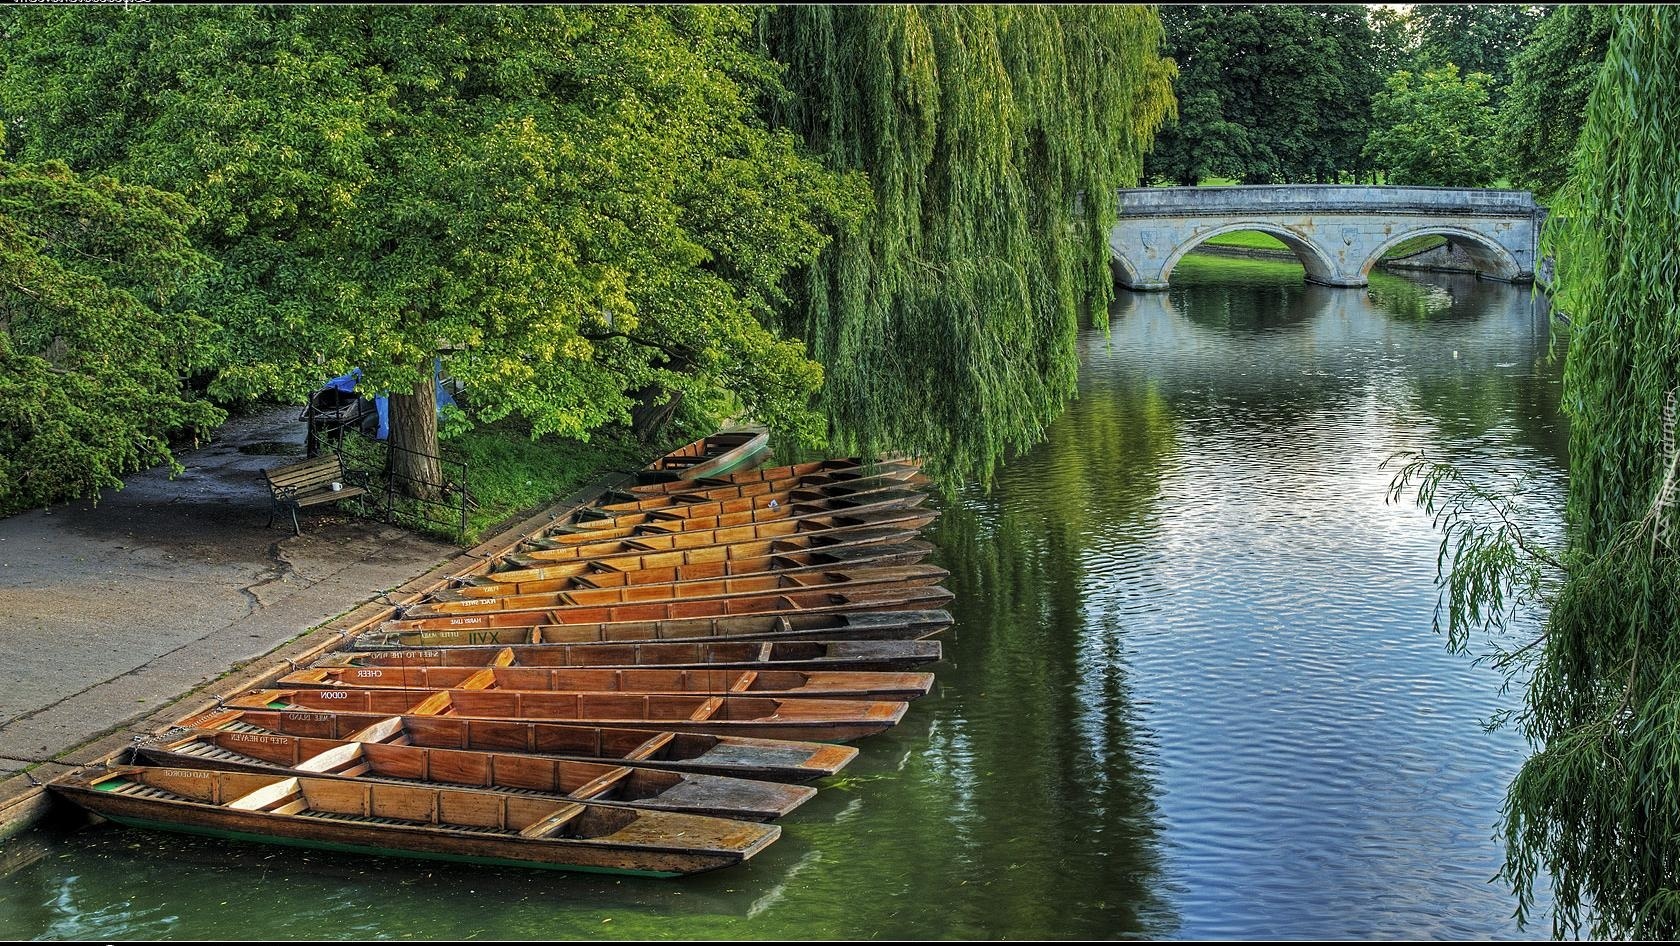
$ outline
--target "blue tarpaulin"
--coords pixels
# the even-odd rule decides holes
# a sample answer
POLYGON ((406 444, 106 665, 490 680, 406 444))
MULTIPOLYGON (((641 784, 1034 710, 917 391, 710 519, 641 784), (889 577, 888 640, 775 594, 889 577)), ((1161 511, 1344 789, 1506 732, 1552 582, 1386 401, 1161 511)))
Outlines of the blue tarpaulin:
MULTIPOLYGON (((455 406, 455 400, 442 383, 441 358, 434 359, 434 388, 437 406, 440 411, 445 406, 455 406)), ((361 375, 359 367, 344 375, 332 379, 324 385, 324 389, 332 389, 353 394, 361 375)), ((388 403, 387 396, 382 394, 374 398, 378 419, 377 439, 386 440, 389 432, 388 403)))

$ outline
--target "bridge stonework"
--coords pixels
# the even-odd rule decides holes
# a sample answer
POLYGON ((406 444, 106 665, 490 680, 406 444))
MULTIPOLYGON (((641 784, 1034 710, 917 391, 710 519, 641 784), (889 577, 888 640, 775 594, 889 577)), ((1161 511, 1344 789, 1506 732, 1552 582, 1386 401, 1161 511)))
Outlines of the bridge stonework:
POLYGON ((1119 216, 1109 240, 1116 279, 1134 290, 1166 290, 1171 272, 1182 257, 1212 236, 1251 229, 1276 237, 1299 256, 1309 281, 1330 286, 1366 286, 1371 268, 1395 245, 1417 236, 1445 236, 1485 277, 1510 282, 1533 281, 1539 226, 1546 212, 1527 191, 1415 187, 1324 185, 1262 185, 1258 186, 1138 188, 1119 191, 1119 216))

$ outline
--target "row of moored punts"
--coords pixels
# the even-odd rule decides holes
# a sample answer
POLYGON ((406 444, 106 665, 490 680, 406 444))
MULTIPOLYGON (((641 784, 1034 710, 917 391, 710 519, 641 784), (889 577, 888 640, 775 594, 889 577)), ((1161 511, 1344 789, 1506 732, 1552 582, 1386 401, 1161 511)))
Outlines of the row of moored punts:
POLYGON ((764 433, 730 433, 702 439, 649 465, 637 483, 530 536, 483 575, 458 579, 319 659, 144 742, 118 763, 62 779, 53 788, 103 817, 131 825, 333 850, 510 865, 675 876, 740 864, 780 836, 776 821, 816 794, 807 783, 836 774, 858 754, 846 743, 890 729, 934 682, 924 668, 942 656, 935 636, 951 624, 944 570, 922 562, 933 548, 917 535, 937 514, 923 505, 925 481, 915 461, 833 460, 763 467, 764 433))

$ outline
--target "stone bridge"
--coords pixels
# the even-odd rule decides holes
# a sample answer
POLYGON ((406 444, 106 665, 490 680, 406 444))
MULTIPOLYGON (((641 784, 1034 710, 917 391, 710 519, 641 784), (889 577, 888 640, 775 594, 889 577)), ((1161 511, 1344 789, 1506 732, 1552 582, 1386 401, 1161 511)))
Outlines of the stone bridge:
POLYGON ((1533 281, 1539 226, 1546 212, 1527 191, 1417 187, 1322 185, 1264 185, 1256 186, 1135 188, 1119 191, 1119 218, 1109 238, 1115 278, 1131 290, 1166 290, 1172 269, 1184 255, 1209 238, 1234 231, 1255 230, 1276 237, 1298 255, 1309 281, 1331 286, 1366 286, 1371 268, 1394 246, 1417 236, 1443 236, 1485 277, 1511 282, 1533 281))

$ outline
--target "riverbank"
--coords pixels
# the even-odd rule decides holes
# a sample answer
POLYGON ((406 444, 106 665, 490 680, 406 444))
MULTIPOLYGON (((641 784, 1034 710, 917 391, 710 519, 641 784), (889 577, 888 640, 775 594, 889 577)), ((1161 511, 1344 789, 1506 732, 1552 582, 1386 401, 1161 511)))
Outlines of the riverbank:
MULTIPOLYGON (((15 616, 17 640, 30 643, 10 649, 16 682, 0 699, 0 838, 29 827, 52 806, 41 784, 83 765, 92 764, 229 694, 270 681, 347 635, 379 621, 457 576, 472 574, 554 517, 593 501, 655 453, 650 447, 634 457, 624 447, 594 468, 549 458, 580 484, 569 495, 513 521, 465 551, 396 527, 333 511, 310 511, 301 537, 280 524, 267 528, 269 502, 259 471, 301 453, 303 430, 290 406, 231 421, 212 444, 179 458, 186 470, 171 478, 164 467, 134 476, 99 499, 25 513, 0 522, 0 611, 15 616)), ((495 477, 522 476, 521 488, 538 486, 532 467, 512 462, 495 477)), ((495 493, 503 503, 518 501, 512 485, 495 493)))

